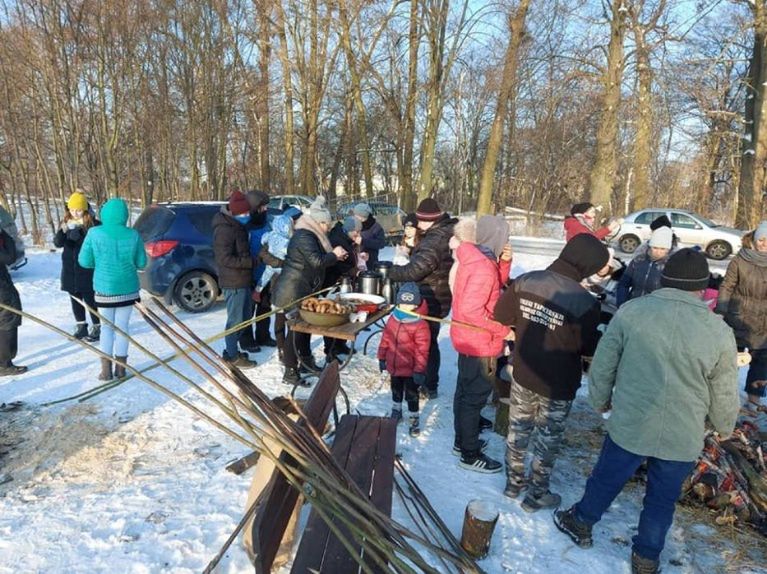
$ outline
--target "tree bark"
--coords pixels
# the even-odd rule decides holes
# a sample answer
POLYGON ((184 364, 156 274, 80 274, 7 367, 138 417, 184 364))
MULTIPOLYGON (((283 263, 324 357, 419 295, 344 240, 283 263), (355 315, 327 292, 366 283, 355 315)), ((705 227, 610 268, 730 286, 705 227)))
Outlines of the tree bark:
POLYGON ((591 170, 589 179, 591 202, 598 205, 603 205, 608 216, 612 211, 611 202, 617 168, 618 129, 619 109, 621 98, 621 87, 623 72, 623 47, 625 32, 625 9, 622 3, 627 0, 614 0, 612 6, 611 29, 606 68, 603 78, 603 90, 600 117, 596 138, 595 160, 591 170))
POLYGON ((508 113, 509 103, 514 97, 516 90, 516 80, 520 49, 525 36, 524 30, 526 15, 531 0, 521 0, 509 21, 510 37, 506 52, 501 85, 497 103, 495 115, 487 145, 485 159, 483 164, 478 196, 477 215, 490 214, 492 206, 493 187, 495 179, 495 172, 499 153, 502 145, 504 130, 504 123, 507 119, 511 123, 515 122, 515 117, 508 113))

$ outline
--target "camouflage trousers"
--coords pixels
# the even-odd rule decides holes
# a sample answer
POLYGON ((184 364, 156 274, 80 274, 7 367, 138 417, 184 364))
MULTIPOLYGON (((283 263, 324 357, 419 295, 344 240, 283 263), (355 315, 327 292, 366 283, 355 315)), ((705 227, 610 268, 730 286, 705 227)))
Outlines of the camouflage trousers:
POLYGON ((512 381, 510 395, 509 424, 506 453, 506 469, 508 485, 520 488, 528 485, 528 495, 538 497, 547 492, 552 469, 560 448, 566 420, 572 405, 572 401, 560 400, 551 400, 523 387, 512 381), (532 456, 530 481, 526 480, 525 459, 529 449, 532 456))

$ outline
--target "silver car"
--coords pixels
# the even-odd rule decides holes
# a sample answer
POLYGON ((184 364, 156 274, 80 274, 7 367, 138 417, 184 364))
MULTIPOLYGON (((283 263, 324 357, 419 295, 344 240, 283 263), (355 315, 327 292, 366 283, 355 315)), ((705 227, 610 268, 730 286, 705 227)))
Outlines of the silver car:
POLYGON ((711 259, 722 260, 741 249, 741 239, 745 231, 719 225, 706 218, 687 210, 677 209, 649 208, 632 213, 625 217, 624 221, 615 236, 619 248, 626 253, 633 253, 641 243, 649 239, 651 234, 650 223, 662 215, 666 215, 671 222, 673 231, 682 246, 700 246, 711 259))

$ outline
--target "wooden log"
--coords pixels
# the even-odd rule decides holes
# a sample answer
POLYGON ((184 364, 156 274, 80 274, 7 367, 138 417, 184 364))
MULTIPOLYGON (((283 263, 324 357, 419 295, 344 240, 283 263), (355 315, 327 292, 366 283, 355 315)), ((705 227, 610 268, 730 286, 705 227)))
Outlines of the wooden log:
POLYGON ((498 510, 491 503, 477 499, 469 502, 466 508, 462 531, 461 546, 468 554, 477 559, 482 558, 488 553, 493 532, 499 516, 498 510))
POLYGON ((230 463, 226 466, 226 470, 236 475, 240 475, 242 474, 257 463, 260 457, 260 452, 255 451, 230 463))
POLYGON ((506 437, 508 433, 509 419, 509 411, 510 399, 507 397, 501 397, 499 400, 496 410, 495 422, 494 427, 494 432, 504 437, 506 437))

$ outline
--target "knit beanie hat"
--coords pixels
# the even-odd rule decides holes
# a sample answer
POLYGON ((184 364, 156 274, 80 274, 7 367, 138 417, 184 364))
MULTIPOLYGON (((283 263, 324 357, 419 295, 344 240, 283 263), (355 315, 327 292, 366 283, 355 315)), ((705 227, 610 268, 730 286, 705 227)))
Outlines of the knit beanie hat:
POLYGON ((343 221, 342 227, 344 231, 348 234, 354 231, 360 231, 362 226, 361 222, 353 216, 347 216, 343 221))
POLYGON ((754 235, 754 240, 758 240, 762 238, 767 237, 767 221, 762 221, 759 225, 755 230, 754 235))
POLYGON ((652 232, 649 242, 649 246, 651 247, 667 249, 671 249, 672 246, 673 234, 672 230, 668 227, 663 226, 658 228, 652 232))
POLYGON ((590 209, 594 207, 592 203, 588 202, 578 203, 573 205, 571 209, 571 215, 583 214, 590 209))
POLYGON ((366 203, 359 203, 353 207, 353 214, 364 219, 368 218, 372 213, 372 208, 366 203))
POLYGON ((695 249, 685 248, 673 254, 665 264, 661 277, 661 286, 688 291, 701 291, 707 289, 709 278, 709 267, 705 255, 695 249))
POLYGON ((87 211, 88 207, 88 203, 86 197, 82 192, 76 191, 69 198, 67 202, 67 206, 70 211, 75 210, 87 211))
POLYGON ((583 233, 575 236, 567 242, 560 254, 558 259, 568 264, 577 270, 581 279, 588 277, 592 275, 604 267, 609 262, 610 256, 608 249, 606 245, 590 234, 583 233))
POLYGON ((318 223, 325 223, 329 225, 332 223, 332 216, 326 206, 326 199, 322 196, 318 196, 308 208, 308 215, 318 223))
POLYGON ((508 243, 510 230, 508 222, 503 217, 495 215, 484 215, 477 220, 476 229, 476 242, 477 244, 491 249, 496 257, 500 257, 504 247, 508 243))
POLYGON ((443 212, 436 200, 432 198, 426 198, 419 203, 416 213, 416 217, 418 221, 431 222, 438 220, 443 214, 443 212))
POLYGON ((231 195, 228 202, 228 206, 230 213, 234 216, 242 215, 250 212, 250 205, 245 195, 238 191, 234 191, 231 195))
POLYGON ((660 216, 655 219, 650 223, 650 228, 652 232, 662 227, 666 227, 670 229, 672 228, 671 221, 666 214, 660 216))
POLYGON ((403 227, 409 227, 407 226, 415 227, 417 224, 417 218, 415 213, 410 213, 405 216, 405 217, 403 221, 403 227))
POLYGON ((422 298, 418 286, 413 282, 407 282, 402 284, 397 292, 395 304, 409 304, 417 306, 421 304, 422 298))

